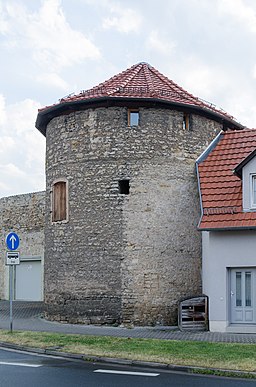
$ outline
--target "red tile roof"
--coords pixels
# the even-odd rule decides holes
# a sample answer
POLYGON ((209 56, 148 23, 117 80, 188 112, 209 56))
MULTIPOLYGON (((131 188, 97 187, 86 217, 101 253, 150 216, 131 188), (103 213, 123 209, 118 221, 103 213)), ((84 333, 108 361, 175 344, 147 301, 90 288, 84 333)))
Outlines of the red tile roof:
POLYGON ((233 173, 234 169, 256 149, 256 129, 247 129, 239 131, 229 130, 221 134, 220 139, 214 149, 210 151, 206 158, 198 162, 198 168, 203 211, 203 215, 199 225, 200 230, 222 229, 243 228, 256 228, 256 212, 243 212, 242 205, 242 181, 238 176, 233 173))
POLYGON ((68 96, 60 99, 60 103, 83 100, 98 97, 114 97, 145 98, 156 98, 167 101, 202 107, 218 113, 233 120, 233 117, 222 110, 216 109, 214 105, 195 97, 162 74, 148 63, 139 63, 116 75, 104 82, 88 90, 82 91, 81 94, 68 96))
POLYGON ((45 117, 48 113, 50 119, 57 114, 57 110, 73 107, 73 109, 80 103, 95 103, 95 101, 100 101, 108 99, 116 99, 125 98, 131 100, 151 100, 170 103, 182 106, 187 106, 202 111, 206 114, 214 115, 215 119, 221 120, 230 123, 232 128, 240 128, 244 126, 237 123, 233 117, 221 109, 217 109, 214 105, 195 97, 162 74, 152 66, 144 62, 135 65, 120 73, 114 76, 108 80, 88 90, 84 90, 76 95, 70 95, 60 99, 58 103, 38 110, 39 112, 36 127, 43 132, 42 127, 48 119, 45 120, 45 117))

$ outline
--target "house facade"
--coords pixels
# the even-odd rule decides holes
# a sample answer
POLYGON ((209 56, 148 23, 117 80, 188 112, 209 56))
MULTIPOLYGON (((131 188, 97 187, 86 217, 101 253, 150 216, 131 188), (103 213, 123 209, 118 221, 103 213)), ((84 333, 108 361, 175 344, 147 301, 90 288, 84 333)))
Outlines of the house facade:
POLYGON ((256 260, 255 256, 256 244, 256 163, 255 155, 256 143, 256 130, 249 130, 235 131, 231 130, 222 133, 218 136, 208 149, 197 161, 198 174, 200 185, 200 192, 202 216, 198 227, 202 234, 202 273, 203 291, 209 298, 209 322, 211 331, 230 332, 246 332, 256 333, 256 260))
POLYGON ((170 325, 177 323, 177 306, 180 298, 202 294, 201 269, 201 236, 196 227, 200 212, 195 161, 219 132, 231 129, 235 132, 243 127, 227 114, 190 94, 146 63, 140 63, 89 90, 63 98, 56 104, 39 110, 36 126, 46 138, 46 191, 44 271, 44 298, 47 317, 52 320, 85 323, 119 323, 137 325, 170 325))

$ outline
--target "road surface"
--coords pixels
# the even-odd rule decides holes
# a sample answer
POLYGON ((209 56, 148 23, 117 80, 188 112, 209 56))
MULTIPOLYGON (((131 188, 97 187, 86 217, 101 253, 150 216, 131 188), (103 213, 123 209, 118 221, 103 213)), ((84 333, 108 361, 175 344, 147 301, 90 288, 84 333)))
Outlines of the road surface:
POLYGON ((0 387, 54 387, 58 386, 65 387, 134 387, 168 387, 166 386, 176 387, 252 387, 256 385, 255 380, 248 380, 228 378, 212 377, 179 373, 160 369, 139 367, 123 366, 113 365, 104 363, 94 363, 70 360, 39 355, 4 349, 0 349, 0 387))

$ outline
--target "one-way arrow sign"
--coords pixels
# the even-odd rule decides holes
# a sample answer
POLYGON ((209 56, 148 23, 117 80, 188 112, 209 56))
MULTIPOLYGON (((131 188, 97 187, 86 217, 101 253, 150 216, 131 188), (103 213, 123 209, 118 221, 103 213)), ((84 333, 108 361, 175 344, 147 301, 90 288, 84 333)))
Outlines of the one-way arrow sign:
POLYGON ((12 232, 8 234, 6 238, 6 244, 8 249, 14 251, 12 250, 17 250, 17 249, 19 245, 19 238, 17 234, 13 232, 12 232))

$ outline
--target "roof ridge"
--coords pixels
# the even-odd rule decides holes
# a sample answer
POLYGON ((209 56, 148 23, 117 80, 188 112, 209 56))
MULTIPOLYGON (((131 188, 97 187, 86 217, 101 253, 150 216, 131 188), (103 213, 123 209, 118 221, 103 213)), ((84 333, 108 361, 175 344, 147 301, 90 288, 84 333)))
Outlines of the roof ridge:
POLYGON ((154 93, 155 89, 154 84, 152 78, 149 68, 151 66, 145 63, 143 63, 143 68, 142 66, 145 76, 146 80, 149 86, 149 91, 153 91, 154 93))
MULTIPOLYGON (((134 72, 129 76, 127 78, 125 82, 122 82, 124 83, 119 85, 124 88, 125 87, 126 87, 129 82, 136 76, 143 67, 145 65, 142 63, 138 63, 138 64, 131 67, 134 67, 134 72)), ((126 71, 128 72, 131 68, 129 70, 129 67, 126 71)), ((122 74, 121 72, 120 75, 122 74)))
POLYGON ((172 89, 176 89, 174 92, 178 93, 181 92, 184 99, 188 101, 196 103, 196 105, 215 111, 215 112, 227 115, 231 119, 235 118, 229 114, 222 109, 220 108, 216 108, 216 105, 200 98, 195 96, 166 76, 160 72, 155 68, 151 65, 147 64, 154 73, 159 79, 165 83, 167 83, 170 88, 172 89))
POLYGON ((168 84, 171 88, 177 88, 180 92, 184 93, 190 97, 191 98, 199 102, 203 102, 197 97, 196 97, 192 94, 187 91, 187 90, 180 86, 172 80, 168 78, 168 77, 161 73, 156 69, 152 66, 150 66, 154 71, 155 75, 157 75, 159 79, 160 79, 164 82, 168 84))
POLYGON ((173 87, 173 86, 179 90, 183 93, 184 93, 188 95, 194 99, 199 101, 199 98, 196 97, 192 94, 187 91, 187 90, 180 86, 172 80, 167 77, 163 75, 157 71, 161 76, 161 78, 164 78, 167 82, 169 85, 173 87))

